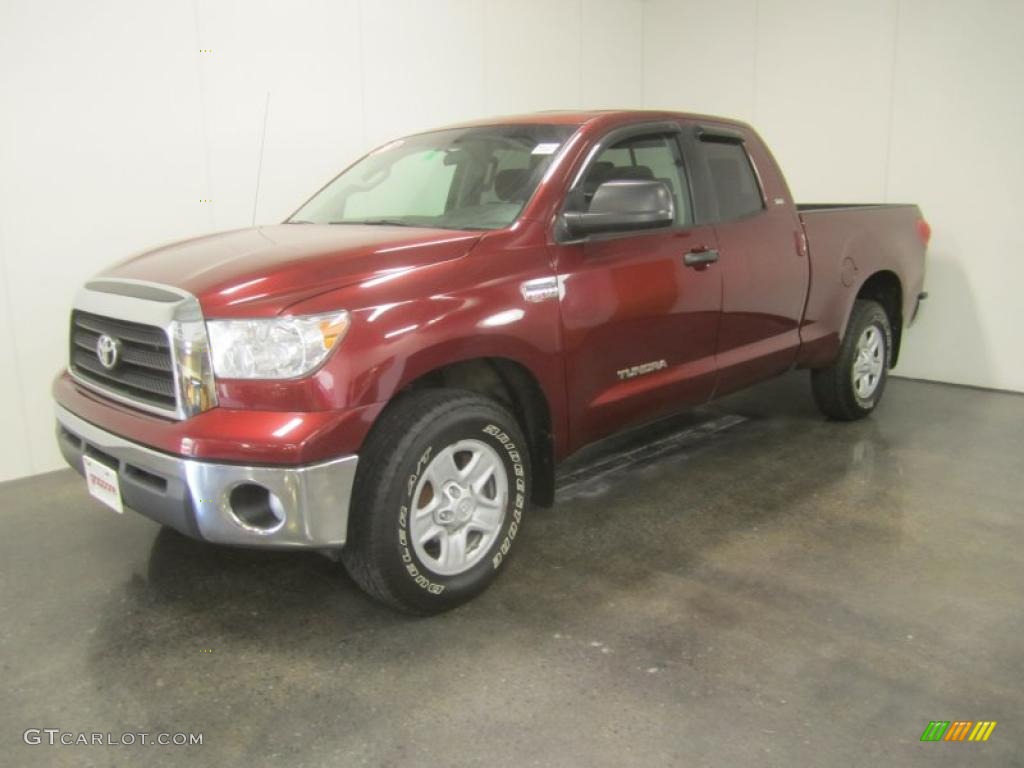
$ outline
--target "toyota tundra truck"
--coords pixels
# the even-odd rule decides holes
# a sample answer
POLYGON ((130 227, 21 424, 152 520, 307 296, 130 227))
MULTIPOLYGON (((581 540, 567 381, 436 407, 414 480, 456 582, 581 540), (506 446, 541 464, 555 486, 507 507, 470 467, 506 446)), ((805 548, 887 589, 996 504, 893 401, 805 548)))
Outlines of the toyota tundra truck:
POLYGON ((809 369, 817 405, 831 420, 857 420, 875 410, 921 299, 929 228, 916 205, 796 205, 774 158, 752 127, 738 121, 673 112, 606 111, 537 114, 469 123, 401 138, 368 153, 323 187, 284 222, 188 239, 137 255, 97 275, 78 290, 71 313, 68 366, 53 383, 59 448, 94 496, 119 512, 130 509, 197 539, 223 545, 317 550, 341 559, 354 581, 372 596, 398 609, 423 615, 451 608, 479 594, 505 565, 531 506, 553 504, 556 464, 593 441, 707 402, 795 368, 809 369))

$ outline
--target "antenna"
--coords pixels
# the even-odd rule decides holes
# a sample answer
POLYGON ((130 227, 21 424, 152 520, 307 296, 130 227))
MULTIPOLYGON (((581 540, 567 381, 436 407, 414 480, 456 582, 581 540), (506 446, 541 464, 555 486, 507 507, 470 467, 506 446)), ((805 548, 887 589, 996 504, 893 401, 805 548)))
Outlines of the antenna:
POLYGON ((268 90, 266 97, 264 116, 260 141, 256 182, 254 200, 252 218, 252 225, 255 226, 255 224, 260 186, 264 150, 266 130, 269 108, 270 93, 268 90))

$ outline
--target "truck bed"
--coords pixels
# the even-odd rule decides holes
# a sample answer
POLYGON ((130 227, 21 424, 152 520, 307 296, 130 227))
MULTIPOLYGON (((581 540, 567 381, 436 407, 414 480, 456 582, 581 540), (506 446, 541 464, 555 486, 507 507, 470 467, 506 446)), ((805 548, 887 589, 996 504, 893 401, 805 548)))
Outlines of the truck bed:
POLYGON ((912 319, 924 277, 924 245, 921 228, 923 221, 919 207, 911 204, 865 204, 815 203, 796 205, 807 241, 810 264, 811 280, 801 335, 805 345, 801 361, 811 366, 828 360, 837 351, 856 289, 866 277, 883 271, 894 275, 899 317, 894 321, 894 332, 898 337, 902 325, 912 319), (840 290, 848 293, 846 298, 837 302, 837 282, 840 290))

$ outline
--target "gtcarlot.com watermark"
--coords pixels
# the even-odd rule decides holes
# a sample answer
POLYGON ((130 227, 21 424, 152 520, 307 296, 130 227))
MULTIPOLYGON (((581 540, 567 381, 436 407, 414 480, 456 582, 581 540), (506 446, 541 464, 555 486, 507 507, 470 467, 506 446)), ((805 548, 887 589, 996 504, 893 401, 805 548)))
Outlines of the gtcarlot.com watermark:
POLYGON ((54 728, 29 728, 23 732, 23 741, 29 745, 72 746, 131 746, 142 745, 175 746, 203 745, 203 733, 174 733, 126 732, 118 734, 110 732, 72 732, 54 728))

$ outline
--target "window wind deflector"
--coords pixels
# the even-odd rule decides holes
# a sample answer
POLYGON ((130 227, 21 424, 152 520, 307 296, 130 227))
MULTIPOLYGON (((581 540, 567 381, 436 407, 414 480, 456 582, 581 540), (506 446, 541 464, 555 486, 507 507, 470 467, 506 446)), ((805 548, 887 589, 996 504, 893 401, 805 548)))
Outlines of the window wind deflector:
POLYGON ((732 144, 740 144, 744 142, 744 137, 738 132, 734 130, 726 128, 698 125, 695 130, 696 137, 703 142, 727 143, 732 144))

